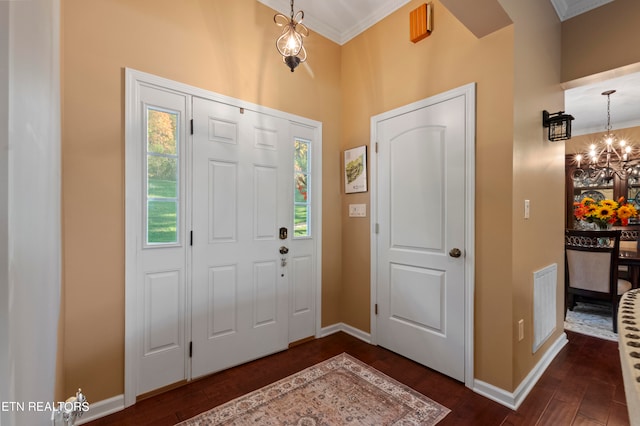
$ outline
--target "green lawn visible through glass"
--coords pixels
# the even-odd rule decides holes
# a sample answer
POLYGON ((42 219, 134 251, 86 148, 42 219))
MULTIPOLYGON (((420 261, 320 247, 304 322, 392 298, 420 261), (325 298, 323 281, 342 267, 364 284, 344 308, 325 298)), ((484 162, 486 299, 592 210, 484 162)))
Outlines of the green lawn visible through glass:
MULTIPOLYGON (((178 243, 177 228, 177 201, 148 201, 148 243, 178 243)), ((149 179, 148 187, 149 198, 162 198, 175 199, 177 192, 176 181, 149 179)))
POLYGON ((308 230, 307 215, 308 205, 295 205, 294 212, 294 236, 308 236, 308 230))
POLYGON ((148 198, 177 198, 177 182, 175 181, 157 179, 149 178, 148 185, 148 198))
POLYGON ((149 201, 148 212, 148 243, 177 243, 177 229, 176 225, 177 211, 177 202, 169 201, 149 201))

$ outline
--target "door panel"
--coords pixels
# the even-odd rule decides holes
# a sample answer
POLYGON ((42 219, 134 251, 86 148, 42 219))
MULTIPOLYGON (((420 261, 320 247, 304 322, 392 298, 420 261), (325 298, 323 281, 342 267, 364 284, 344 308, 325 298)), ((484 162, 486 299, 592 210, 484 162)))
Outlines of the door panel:
POLYGON ((198 377, 287 348, 288 338, 288 279, 286 267, 281 264, 279 247, 287 242, 279 239, 279 228, 290 224, 292 152, 288 121, 200 98, 193 98, 194 129, 193 168, 193 231, 192 338, 193 342, 192 377, 198 377))
MULTIPOLYGON (((299 316, 308 313, 313 309, 313 304, 312 269, 312 256, 295 256, 292 260, 291 265, 293 282, 298 284, 292 290, 292 316, 299 316)), ((308 331, 313 332, 313 330, 308 331)))
POLYGON ((444 128, 431 126, 423 126, 408 130, 390 140, 390 168, 391 222, 391 238, 393 247, 406 247, 418 250, 442 250, 444 238, 443 217, 444 195, 442 186, 444 169, 444 128))
MULTIPOLYGON (((254 166, 254 180, 253 184, 254 192, 253 215, 256 240, 276 240, 278 228, 278 182, 278 169, 275 167, 254 166)), ((287 205, 283 205, 279 207, 284 210, 287 205)))
POLYGON ((145 278, 145 309, 144 328, 147 332, 145 333, 144 350, 143 356, 147 356, 164 351, 171 350, 180 346, 182 333, 180 329, 181 320, 180 316, 182 312, 176 301, 180 300, 180 294, 183 284, 182 273, 178 270, 152 273, 147 274, 145 278))
POLYGON ((140 86, 139 119, 137 154, 136 160, 142 170, 135 175, 138 205, 138 220, 137 235, 129 236, 135 240, 136 263, 134 276, 136 299, 134 315, 139 328, 136 335, 139 367, 136 377, 136 396, 187 379, 185 314, 186 290, 186 249, 184 243, 185 214, 186 210, 184 195, 186 191, 185 173, 186 155, 186 117, 188 113, 188 101, 185 95, 153 86, 140 86), (157 225, 160 218, 168 218, 163 225, 164 229, 173 227, 166 242, 157 225), (170 206, 173 208, 154 210, 159 205, 170 206), (174 170, 173 175, 165 170, 174 170))
POLYGON ((234 333, 238 330, 236 321, 237 315, 236 309, 237 305, 237 269, 236 265, 224 265, 226 266, 213 267, 209 268, 207 287, 207 320, 208 330, 206 336, 210 339, 234 333))
POLYGON ((234 242, 237 238, 237 212, 236 207, 238 202, 237 185, 237 180, 238 168, 236 163, 224 162, 209 160, 208 165, 209 169, 208 174, 208 183, 211 193, 208 199, 209 203, 208 209, 211 213, 208 217, 209 243, 234 242))
POLYGON ((379 225, 377 240, 377 300, 379 311, 376 322, 377 340, 379 344, 459 380, 464 380, 465 360, 465 297, 464 256, 457 258, 449 256, 449 249, 458 248, 464 254, 465 192, 465 100, 463 95, 424 106, 379 120, 375 126, 379 144, 377 160, 378 180, 378 193, 376 209, 379 225))
MULTIPOLYGON (((320 194, 315 189, 320 187, 315 180, 316 174, 313 168, 314 164, 319 164, 320 149, 314 149, 317 144, 315 129, 296 123, 292 123, 290 129, 290 139, 308 147, 305 158, 307 178, 304 182, 304 200, 309 202, 307 213, 306 222, 299 217, 300 221, 308 224, 305 232, 296 228, 298 221, 294 220, 294 227, 289 229, 290 236, 288 261, 289 275, 289 342, 295 342, 316 335, 316 329, 317 272, 316 263, 316 243, 320 237, 318 216, 320 211, 320 194)), ((292 180, 291 185, 293 192, 299 195, 301 189, 299 180, 292 180)), ((300 171, 298 165, 294 167, 296 173, 300 171)))
POLYGON ((390 289, 390 301, 389 312, 391 320, 406 324, 424 330, 441 331, 443 322, 441 305, 443 294, 444 276, 443 271, 436 271, 428 269, 396 264, 391 264, 390 289))

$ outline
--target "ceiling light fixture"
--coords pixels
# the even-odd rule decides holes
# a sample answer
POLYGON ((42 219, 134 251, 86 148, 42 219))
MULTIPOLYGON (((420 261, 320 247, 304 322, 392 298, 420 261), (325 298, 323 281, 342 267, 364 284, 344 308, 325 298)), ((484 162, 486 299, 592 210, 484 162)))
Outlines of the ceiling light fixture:
POLYGON ((590 145, 589 152, 583 155, 579 154, 574 157, 577 164, 577 168, 572 175, 573 180, 579 183, 583 186, 592 186, 604 183, 610 183, 614 175, 618 175, 621 179, 625 179, 632 174, 636 175, 640 174, 640 165, 637 158, 633 157, 633 148, 628 142, 623 139, 618 140, 612 131, 610 107, 610 96, 617 90, 607 90, 601 94, 607 97, 607 117, 606 132, 599 147, 595 144, 590 145))
POLYGON ((309 32, 306 26, 301 23, 304 18, 304 12, 301 10, 294 16, 294 1, 291 0, 290 4, 291 8, 291 13, 289 17, 279 13, 274 16, 274 21, 279 27, 283 27, 282 33, 276 41, 276 46, 279 52, 283 57, 283 62, 290 68, 291 72, 301 63, 306 61, 306 51, 303 45, 303 38, 308 36, 309 32))

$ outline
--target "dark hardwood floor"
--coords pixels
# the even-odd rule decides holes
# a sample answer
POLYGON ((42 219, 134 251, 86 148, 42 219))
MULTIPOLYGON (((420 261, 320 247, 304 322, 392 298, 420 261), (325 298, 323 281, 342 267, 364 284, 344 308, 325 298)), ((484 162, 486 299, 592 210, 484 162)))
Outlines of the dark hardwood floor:
POLYGON ((105 425, 171 425, 273 382, 340 353, 346 352, 447 407, 452 410, 438 425, 554 425, 629 425, 629 420, 626 407, 617 343, 568 332, 569 342, 552 363, 518 410, 514 411, 472 392, 461 383, 433 371, 385 349, 365 343, 345 333, 340 333, 301 344, 283 352, 194 381, 181 387, 144 400, 122 411, 86 424, 94 426, 105 425))

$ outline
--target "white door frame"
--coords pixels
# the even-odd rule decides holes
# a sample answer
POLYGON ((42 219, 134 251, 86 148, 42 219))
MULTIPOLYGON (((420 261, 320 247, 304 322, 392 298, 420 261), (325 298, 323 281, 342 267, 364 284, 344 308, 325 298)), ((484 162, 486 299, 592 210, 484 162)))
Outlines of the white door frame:
MULTIPOLYGON (((377 125, 381 121, 460 96, 465 96, 466 125, 465 144, 466 165, 465 188, 465 243, 466 249, 464 258, 465 278, 465 310, 466 314, 465 325, 465 385, 473 390, 474 384, 474 317, 475 219, 475 82, 462 86, 372 117, 371 122, 371 144, 374 149, 377 142, 377 125)), ((378 254, 376 227, 378 220, 377 204, 378 190, 377 154, 370 163, 371 173, 371 251, 370 255, 371 271, 371 320, 371 344, 377 344, 377 330, 375 308, 377 301, 377 262, 378 254)))
MULTIPOLYGON (((136 321, 137 297, 135 282, 137 274, 138 262, 136 252, 141 225, 139 209, 135 203, 140 203, 140 191, 137 186, 139 165, 134 163, 140 156, 137 150, 139 135, 136 131, 135 121, 139 104, 139 86, 143 84, 152 85, 191 96, 195 96, 286 119, 293 123, 313 129, 315 135, 312 148, 312 165, 314 172, 312 183, 313 196, 311 226, 315 241, 315 305, 316 313, 315 336, 321 336, 322 244, 322 123, 317 121, 222 95, 199 88, 133 69, 125 68, 125 263, 125 333, 124 406, 128 407, 136 402, 139 365, 137 355, 140 349, 139 338, 140 325, 136 321)), ((186 294, 187 306, 185 310, 186 338, 191 340, 191 284, 189 276, 187 281, 186 294)), ((187 158, 187 167, 189 171, 187 175, 189 191, 191 190, 191 160, 187 158)), ((187 202, 187 215, 190 227, 191 207, 191 196, 189 192, 187 202)), ((191 261, 191 253, 188 249, 187 260, 187 269, 190 275, 191 261)), ((189 367, 186 380, 191 380, 191 372, 189 367)), ((192 136, 188 135, 188 144, 192 145, 192 136)))

